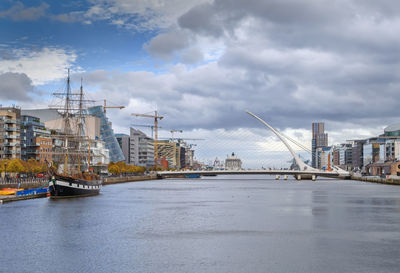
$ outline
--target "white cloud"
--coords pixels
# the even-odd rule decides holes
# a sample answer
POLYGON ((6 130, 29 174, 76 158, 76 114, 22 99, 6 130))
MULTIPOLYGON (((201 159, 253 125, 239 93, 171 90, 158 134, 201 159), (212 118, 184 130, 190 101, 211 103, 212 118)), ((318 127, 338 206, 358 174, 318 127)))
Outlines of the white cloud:
POLYGON ((188 11, 192 6, 204 2, 208 2, 211 0, 159 0, 155 1, 143 0, 90 0, 88 9, 84 11, 61 14, 53 16, 53 19, 68 22, 65 18, 70 18, 74 21, 81 21, 87 24, 96 21, 102 20, 107 21, 111 24, 138 31, 143 31, 165 29, 170 27, 176 23, 176 19, 184 13, 188 11))
POLYGON ((0 60, 0 73, 10 72, 17 73, 25 73, 32 81, 34 85, 42 85, 66 77, 66 72, 67 68, 73 68, 74 71, 80 71, 80 67, 72 67, 77 58, 76 53, 58 48, 46 47, 36 51, 25 49, 19 49, 11 50, 10 54, 14 57, 0 60))

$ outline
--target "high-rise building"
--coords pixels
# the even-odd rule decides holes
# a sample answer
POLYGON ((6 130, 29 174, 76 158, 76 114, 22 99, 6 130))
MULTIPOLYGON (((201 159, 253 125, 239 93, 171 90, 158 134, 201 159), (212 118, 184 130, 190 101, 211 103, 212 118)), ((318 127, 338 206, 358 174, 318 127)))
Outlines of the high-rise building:
POLYGON ((317 123, 312 123, 312 167, 316 168, 318 165, 322 165, 317 161, 319 160, 316 153, 316 149, 322 147, 327 147, 328 145, 328 135, 324 130, 324 124, 323 122, 319 122, 317 123))
POLYGON ((100 136, 101 140, 105 142, 105 146, 109 151, 110 161, 114 162, 123 161, 125 160, 122 150, 114 134, 111 124, 108 120, 104 113, 102 106, 96 106, 88 108, 88 113, 96 117, 100 118, 100 136))
POLYGON ((0 107, 0 159, 8 159, 21 158, 21 148, 20 131, 20 127, 21 109, 16 107, 0 107))

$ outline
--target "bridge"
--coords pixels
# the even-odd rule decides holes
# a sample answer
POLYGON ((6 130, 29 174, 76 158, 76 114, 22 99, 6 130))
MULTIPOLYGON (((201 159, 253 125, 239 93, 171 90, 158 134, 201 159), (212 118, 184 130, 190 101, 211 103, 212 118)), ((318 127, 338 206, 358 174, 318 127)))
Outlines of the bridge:
POLYGON ((346 179, 350 179, 350 174, 339 173, 336 171, 310 171, 288 170, 273 170, 267 169, 269 170, 209 170, 187 171, 165 171, 157 172, 157 176, 161 178, 192 178, 198 175, 201 176, 231 175, 276 175, 277 180, 281 177, 286 180, 290 176, 294 176, 297 180, 308 179, 315 181, 318 176, 323 177, 346 179))
POLYGON ((327 171, 316 169, 303 162, 295 152, 293 148, 289 145, 288 138, 259 117, 248 111, 245 112, 256 119, 264 125, 277 136, 280 141, 286 146, 299 168, 298 170, 278 169, 259 169, 237 170, 210 170, 178 171, 161 171, 157 172, 157 176, 161 178, 171 178, 186 177, 205 176, 228 175, 250 175, 255 174, 276 175, 276 179, 279 179, 281 175, 285 180, 289 175, 293 176, 298 180, 307 179, 316 180, 317 177, 326 177, 344 179, 349 179, 351 176, 349 172, 334 166, 332 170, 327 171))

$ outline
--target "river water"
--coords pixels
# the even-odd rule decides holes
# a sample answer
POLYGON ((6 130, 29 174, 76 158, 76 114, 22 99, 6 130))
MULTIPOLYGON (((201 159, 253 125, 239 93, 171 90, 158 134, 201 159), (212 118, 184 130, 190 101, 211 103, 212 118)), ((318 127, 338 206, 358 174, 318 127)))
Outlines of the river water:
POLYGON ((161 180, 103 186, 101 196, 64 200, 34 199, 0 205, 0 272, 225 272, 400 272, 400 187, 343 180, 293 181, 275 181, 271 177, 257 176, 223 176, 188 180, 161 180))

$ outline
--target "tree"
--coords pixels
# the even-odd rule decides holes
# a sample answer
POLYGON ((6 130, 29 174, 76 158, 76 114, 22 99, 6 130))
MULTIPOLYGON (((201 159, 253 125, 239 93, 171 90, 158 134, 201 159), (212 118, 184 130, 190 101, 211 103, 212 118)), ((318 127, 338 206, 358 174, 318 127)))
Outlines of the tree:
POLYGON ((14 173, 18 173, 25 172, 26 170, 23 165, 20 159, 13 159, 7 164, 6 171, 9 172, 14 173))
POLYGON ((3 160, 1 160, 0 163, 0 172, 6 172, 6 166, 8 165, 9 161, 10 160, 5 159, 3 160))
POLYGON ((118 166, 114 164, 113 165, 109 165, 108 167, 108 171, 113 174, 120 174, 121 172, 118 166))

